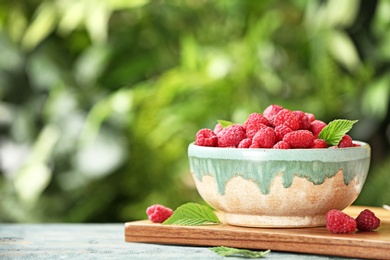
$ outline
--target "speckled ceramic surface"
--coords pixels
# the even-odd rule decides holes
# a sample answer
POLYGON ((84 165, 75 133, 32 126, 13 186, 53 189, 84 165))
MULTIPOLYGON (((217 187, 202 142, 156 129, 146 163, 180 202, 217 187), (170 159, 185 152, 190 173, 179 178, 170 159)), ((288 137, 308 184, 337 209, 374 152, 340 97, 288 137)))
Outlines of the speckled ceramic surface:
POLYGON ((325 213, 331 209, 337 209, 341 210, 352 204, 359 194, 365 181, 370 166, 370 146, 366 143, 354 141, 362 146, 347 148, 309 149, 291 149, 287 150, 267 149, 246 149, 203 147, 190 144, 188 151, 190 167, 198 192, 207 203, 217 210, 224 212, 226 222, 233 225, 257 227, 300 227, 321 226, 325 225, 325 213))

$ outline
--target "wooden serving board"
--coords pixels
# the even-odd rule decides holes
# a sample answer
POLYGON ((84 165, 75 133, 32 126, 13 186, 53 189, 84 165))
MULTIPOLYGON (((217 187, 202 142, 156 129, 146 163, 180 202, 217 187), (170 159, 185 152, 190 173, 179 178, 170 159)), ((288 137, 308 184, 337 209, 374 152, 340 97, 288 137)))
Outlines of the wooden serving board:
POLYGON ((370 232, 357 232, 349 234, 331 234, 325 227, 309 228, 290 228, 286 229, 268 228, 257 228, 239 227, 226 224, 195 226, 162 225, 146 220, 125 223, 125 242, 132 242, 154 243, 165 244, 186 245, 201 246, 223 246, 263 250, 271 249, 271 250, 349 257, 376 259, 390 259, 390 211, 381 208, 371 207, 352 206, 343 211, 355 218, 363 209, 368 208, 376 214, 381 220, 381 225, 376 231, 370 232))

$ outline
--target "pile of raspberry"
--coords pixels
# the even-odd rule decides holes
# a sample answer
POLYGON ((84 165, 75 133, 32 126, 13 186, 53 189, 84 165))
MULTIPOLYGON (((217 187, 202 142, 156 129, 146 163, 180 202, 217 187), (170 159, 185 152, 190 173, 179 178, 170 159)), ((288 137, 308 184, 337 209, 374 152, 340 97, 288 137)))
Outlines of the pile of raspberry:
MULTIPOLYGON (((317 120, 313 114, 297 110, 293 111, 274 104, 269 106, 262 113, 253 113, 249 115, 244 124, 233 124, 224 128, 218 122, 213 130, 206 128, 199 130, 196 135, 195 144, 201 146, 239 148, 270 148, 277 149, 328 148, 327 141, 317 138, 321 131, 327 124, 321 120, 317 120)), ((336 147, 350 147, 354 146, 352 139, 349 135, 345 135, 336 147)))
POLYGON ((356 228, 359 231, 372 231, 376 229, 380 226, 380 220, 373 212, 368 209, 366 209, 360 212, 356 219, 339 210, 331 209, 326 215, 326 228, 332 233, 350 233, 355 232, 356 228))

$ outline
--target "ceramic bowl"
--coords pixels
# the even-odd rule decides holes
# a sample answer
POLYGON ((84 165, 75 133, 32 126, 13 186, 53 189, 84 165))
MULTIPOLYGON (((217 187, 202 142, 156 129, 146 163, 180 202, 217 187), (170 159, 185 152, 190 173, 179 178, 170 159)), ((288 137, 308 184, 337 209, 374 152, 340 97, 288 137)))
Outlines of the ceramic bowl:
POLYGON ((331 209, 343 210, 354 202, 358 196, 366 179, 370 163, 370 146, 365 142, 353 141, 361 146, 346 148, 308 149, 291 149, 287 150, 275 149, 247 149, 206 147, 190 144, 188 150, 190 169, 198 191, 202 198, 213 208, 223 213, 226 224, 253 227, 304 227, 325 226, 325 214, 331 209))

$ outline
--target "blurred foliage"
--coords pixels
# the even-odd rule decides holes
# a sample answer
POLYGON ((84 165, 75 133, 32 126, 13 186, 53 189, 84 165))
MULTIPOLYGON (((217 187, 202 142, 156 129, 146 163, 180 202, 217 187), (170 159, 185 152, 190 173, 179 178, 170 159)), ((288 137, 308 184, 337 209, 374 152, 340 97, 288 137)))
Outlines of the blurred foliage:
POLYGON ((17 0, 0 2, 0 220, 8 222, 121 222, 145 218, 146 207, 157 202, 174 208, 187 201, 200 202, 188 169, 186 149, 200 128, 213 128, 218 118, 242 123, 248 114, 255 111, 260 112, 271 103, 311 112, 326 123, 336 118, 359 119, 351 134, 354 139, 370 142, 372 148, 372 165, 367 182, 357 203, 380 206, 390 202, 389 186, 390 64, 390 1, 320 0, 259 1, 241 0, 223 1, 127 0, 56 0, 50 1, 17 0))

